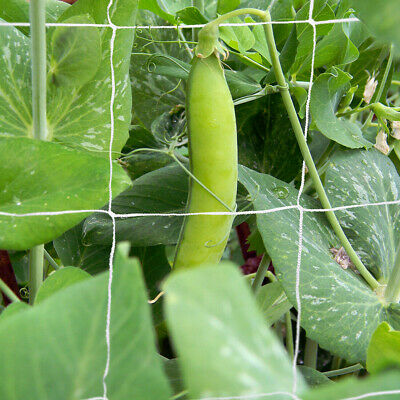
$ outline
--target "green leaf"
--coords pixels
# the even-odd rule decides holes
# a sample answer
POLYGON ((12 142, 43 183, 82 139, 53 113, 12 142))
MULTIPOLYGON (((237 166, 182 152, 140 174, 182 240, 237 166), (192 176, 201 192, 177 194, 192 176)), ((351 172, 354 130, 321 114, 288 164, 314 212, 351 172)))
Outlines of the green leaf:
MULTIPOLYGON (((101 29, 101 38, 102 59, 96 74, 84 85, 71 91, 69 86, 60 92, 60 88, 50 89, 48 103, 48 117, 50 129, 54 132, 53 136, 59 141, 102 153, 107 159, 110 141, 110 125, 111 121, 110 106, 111 93, 112 89, 111 81, 110 48, 112 29, 101 29)), ((128 130, 130 125, 132 108, 129 72, 130 57, 134 35, 134 29, 123 29, 117 31, 114 43, 114 48, 119 50, 114 52, 113 60, 116 88, 115 96, 113 149, 117 157, 128 137, 128 130)), ((68 19, 77 15, 88 14, 98 24, 108 23, 107 14, 108 0, 101 0, 94 2, 90 0, 79 0, 62 15, 59 22, 64 22, 68 19)), ((120 0, 112 4, 110 11, 110 17, 114 24, 126 26, 135 26, 138 0, 120 0)), ((86 28, 75 28, 84 32, 86 28)))
MULTIPOLYGON (((185 96, 184 83, 179 80, 188 75, 190 58, 184 45, 178 44, 181 39, 176 29, 146 30, 137 31, 134 44, 130 67, 131 87, 135 121, 150 131, 155 114, 160 115, 165 112, 169 112, 177 106, 185 104, 185 96), (182 74, 178 78, 167 76, 158 75, 157 67, 168 67, 173 73, 182 74), (157 58, 150 65, 148 60, 152 58, 153 54, 157 54, 157 58), (166 45, 164 41, 175 41, 178 43, 166 45), (149 73, 155 65, 156 67, 155 74, 149 73), (182 70, 181 65, 186 66, 182 70)), ((142 13, 136 22, 141 25, 164 25, 165 21, 150 13, 142 13)))
POLYGON ((97 245, 85 246, 82 242, 83 235, 82 230, 84 222, 83 220, 82 222, 64 233, 53 241, 53 244, 56 251, 64 266, 73 266, 78 267, 92 275, 102 272, 109 268, 109 259, 111 250, 111 246, 105 246, 97 245))
POLYGON ((28 136, 33 137, 32 127, 31 104, 31 77, 30 46, 29 39, 22 33, 14 27, 6 26, 2 26, 0 30, 0 73, 2 77, 0 80, 0 129, 1 135, 22 136, 28 136))
MULTIPOLYGON (((53 140, 76 147, 98 152, 107 158, 110 144, 111 115, 110 111, 111 87, 110 43, 112 34, 111 29, 102 29, 101 36, 102 59, 96 74, 85 84, 72 87, 48 82, 47 105, 48 140, 53 140)), ((0 29, 0 71, 2 78, 0 84, 0 131, 2 135, 32 137, 31 94, 31 81, 30 40, 15 28, 7 26, 0 29)), ((113 150, 118 154, 127 140, 129 127, 131 120, 131 96, 129 74, 129 66, 134 30, 124 29, 117 32, 114 45, 117 50, 113 58, 116 86, 114 116, 113 150)), ((94 5, 91 0, 81 0, 70 7, 66 8, 59 22, 63 22, 74 16, 87 14, 97 23, 108 23, 107 16, 108 0, 100 0, 94 5)), ((137 0, 122 0, 114 4, 110 11, 114 23, 124 25, 135 25, 137 0)), ((77 36, 79 32, 87 33, 88 29, 95 30, 99 28, 74 27, 77 36)), ((85 62, 85 54, 80 53, 81 62, 85 62)), ((88 77, 84 70, 81 75, 88 77)), ((82 43, 81 49, 85 47, 82 43)))
POLYGON ((181 21, 185 24, 190 25, 204 24, 208 22, 208 21, 200 12, 196 7, 187 7, 179 11, 175 14, 179 19, 181 21))
MULTIPOLYGON (((93 279, 87 279, 53 295, 47 300, 0 323, 0 339, 3 344, 0 349, 0 373, 4 380, 0 388, 0 397, 9 400, 20 400, 28 398, 33 400, 70 399, 79 399, 95 397, 103 394, 102 378, 104 373, 107 352, 105 335, 108 275, 103 274, 93 279)), ((125 400, 129 398, 167 400, 171 392, 162 370, 161 362, 156 352, 150 314, 139 265, 136 261, 126 258, 126 248, 121 246, 117 250, 114 263, 115 267, 112 288, 112 315, 110 328, 111 352, 110 366, 107 378, 107 398, 115 400, 125 400)))
MULTIPOLYGON (((335 153, 330 162, 326 171, 325 184, 327 193, 333 207, 394 201, 400 199, 400 178, 392 162, 377 150, 373 149, 369 151, 342 151, 335 153)), ((397 204, 390 205, 363 207, 341 210, 336 213, 347 236, 359 254, 363 262, 382 283, 387 283, 394 264, 400 238, 400 210, 397 204)))
POLYGON ((159 5, 157 0, 139 0, 139 9, 146 10, 150 11, 155 14, 172 24, 175 25, 177 21, 176 20, 174 16, 162 9, 159 5))
POLYGON ((390 1, 382 0, 350 0, 351 6, 356 10, 358 15, 377 37, 377 38, 386 42, 394 44, 397 54, 400 54, 400 27, 398 21, 398 12, 400 5, 400 0, 394 0, 390 1))
MULTIPOLYGON (((349 64, 356 60, 359 55, 358 49, 349 38, 353 29, 358 29, 353 27, 354 23, 352 21, 347 23, 339 23, 335 24, 328 34, 319 41, 316 46, 314 68, 318 68, 322 67, 326 68, 334 66, 349 64)), ((296 63, 295 72, 298 77, 303 77, 308 79, 310 75, 312 56, 312 52, 303 53, 304 58, 302 58, 301 63, 296 63)))
MULTIPOLYGON (((142 176, 133 182, 132 188, 126 191, 114 199, 112 206, 113 212, 120 214, 131 213, 185 213, 188 189, 188 177, 179 165, 173 165, 158 169, 142 176)), ((116 234, 117 240, 129 240, 134 247, 173 244, 177 243, 184 217, 154 216, 137 217, 133 218, 116 218, 116 234)), ((94 214, 85 221, 83 231, 84 237, 83 241, 86 245, 95 244, 110 245, 112 241, 112 221, 104 214, 94 214)))
POLYGON ((353 377, 346 379, 340 381, 334 385, 326 385, 303 393, 301 397, 302 400, 324 400, 353 399, 360 399, 367 398, 373 400, 381 400, 382 398, 395 399, 398 395, 400 372, 396 371, 390 371, 383 374, 372 377, 368 377, 364 379, 357 379, 353 377), (397 391, 394 393, 383 394, 376 393, 385 391, 397 391))
MULTIPOLYGON (((0 18, 8 22, 19 23, 29 22, 29 2, 25 0, 0 0, 0 18)), ((70 5, 64 2, 57 0, 46 0, 46 23, 55 23, 60 15, 67 9, 70 5)), ((28 36, 30 31, 30 27, 18 27, 19 30, 28 36)))
POLYGON ((0 314, 0 327, 3 322, 4 322, 6 318, 9 318, 19 313, 27 310, 31 307, 26 303, 22 301, 19 302, 15 302, 8 305, 0 314))
POLYGON ((256 300, 260 308, 260 309, 267 321, 269 326, 273 325, 277 321, 287 312, 293 307, 287 298, 287 297, 280 283, 278 282, 273 282, 263 286, 257 291, 256 300))
MULTIPOLYGON (((331 248, 340 248, 339 242, 323 213, 305 212, 303 222, 303 242, 300 275, 301 323, 310 338, 318 343, 322 347, 350 362, 364 361, 370 337, 380 322, 387 319, 387 311, 375 293, 350 269, 344 270, 334 259, 330 251, 331 248)), ((257 215, 257 224, 267 251, 271 258, 278 277, 291 303, 297 308, 296 291, 296 270, 298 255, 300 213, 296 208, 276 212, 257 215)), ((241 167, 239 171, 240 182, 245 185, 253 200, 254 210, 266 210, 296 205, 297 201, 298 191, 290 185, 269 176, 241 167)), ((320 203, 303 194, 300 203, 306 209, 321 208, 320 203)), ((352 162, 351 172, 358 167, 352 162)), ((351 210, 356 215, 357 209, 351 210)), ((365 184, 359 181, 359 185, 365 184)))
MULTIPOLYGON (((309 23, 296 25, 297 38, 299 43, 296 58, 295 69, 305 61, 309 56, 313 49, 313 37, 314 35, 313 28, 309 23)), ((335 15, 326 0, 314 0, 313 15, 313 19, 316 21, 330 20, 335 19, 335 15)), ((301 21, 308 20, 309 14, 310 3, 308 0, 305 5, 296 13, 296 21, 301 21)), ((332 28, 334 24, 321 24, 316 26, 317 41, 321 36, 326 36, 332 28)))
MULTIPOLYGON (((194 269, 173 273, 164 284, 167 322, 172 336, 173 343, 177 351, 182 372, 191 398, 228 397, 236 396, 251 397, 259 393, 291 392, 293 380, 293 370, 289 359, 273 333, 267 328, 252 296, 249 287, 234 264, 221 263, 217 265, 207 265, 194 269)), ((298 375, 298 389, 304 388, 303 379, 298 375)), ((288 398, 284 394, 275 398, 288 398)))
POLYGON ((240 0, 218 0, 217 10, 218 14, 222 15, 234 10, 240 5, 240 0))
POLYGON ((239 159, 240 163, 257 170, 269 173, 281 179, 289 181, 295 177, 301 167, 302 159, 286 110, 281 99, 280 94, 272 94, 252 102, 239 105, 236 108, 237 125, 238 129, 239 159))
MULTIPOLYGON (((68 210, 97 209, 108 201, 109 164, 108 160, 84 151, 65 148, 59 144, 23 138, 0 137, 0 212, 21 214, 43 212, 56 212, 68 210)), ((75 225, 89 213, 77 213, 70 214, 21 217, 0 215, 0 248, 15 250, 23 250, 38 244, 45 243, 52 240, 75 225)), ((130 185, 130 181, 120 165, 113 165, 113 192, 115 196, 130 185)))
MULTIPOLYGON (((219 30, 220 34, 220 37, 227 45, 243 54, 248 50, 252 48, 255 43, 255 39, 250 28, 247 26, 220 26, 219 30)), ((229 23, 240 23, 244 22, 238 17, 229 19, 229 23)))
POLYGON ((360 126, 344 118, 337 118, 335 113, 342 96, 350 87, 349 81, 352 79, 350 75, 336 68, 332 68, 329 72, 320 74, 314 83, 312 89, 310 110, 313 121, 321 133, 330 139, 342 145, 353 149, 363 147, 368 148, 372 147, 372 143, 363 137, 360 126))
MULTIPOLYGON (((99 29, 91 27, 79 27, 57 26, 54 30, 51 36, 50 66, 49 77, 55 86, 74 86, 83 85, 93 78, 99 68, 102 56, 101 53, 101 39, 99 29)), ((82 24, 94 24, 94 20, 89 15, 82 15, 70 18, 64 21, 65 23, 82 24)))
POLYGON ((78 268, 72 267, 66 267, 56 271, 47 278, 46 279, 41 286, 38 291, 35 300, 35 306, 53 295, 59 291, 64 289, 76 283, 86 279, 91 278, 91 275, 84 271, 78 268))
POLYGON ((368 348, 367 359, 367 370, 371 373, 376 373, 393 366, 400 367, 400 331, 393 330, 389 324, 383 321, 377 328, 373 334, 368 348))

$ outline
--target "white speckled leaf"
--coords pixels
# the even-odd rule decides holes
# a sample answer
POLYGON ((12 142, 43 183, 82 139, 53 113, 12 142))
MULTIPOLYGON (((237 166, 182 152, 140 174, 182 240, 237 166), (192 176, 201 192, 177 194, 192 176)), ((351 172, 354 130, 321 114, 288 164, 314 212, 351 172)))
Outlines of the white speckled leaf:
POLYGON ((0 135, 25 136, 33 137, 32 127, 31 104, 31 76, 30 53, 30 45, 26 36, 14 27, 1 26, 0 31, 0 73, 1 77, 0 82, 0 135))
MULTIPOLYGON (((97 209, 103 206, 108 200, 109 161, 103 157, 77 149, 69 149, 56 143, 40 141, 27 138, 0 137, 0 211, 19 214, 41 212, 56 212, 66 210, 97 209)), ((38 244, 47 242, 54 239, 86 217, 87 213, 46 216, 16 217, 0 215, 0 248, 12 250, 24 250, 38 244)), ((115 164, 113 170, 113 195, 118 194, 130 185, 130 180, 120 165, 115 164)))
MULTIPOLYGON (((369 151, 362 150, 352 151, 340 151, 333 156, 326 172, 325 186, 333 208, 348 205, 373 203, 400 200, 400 178, 393 164, 388 157, 374 149, 369 151)), ((347 209, 336 213, 346 234, 361 256, 362 260, 377 278, 382 278, 386 283, 395 261, 396 251, 400 242, 400 205, 382 205, 347 209)))
MULTIPOLYGON (((264 318, 259 310, 246 282, 235 265, 226 262, 219 265, 207 265, 197 268, 173 273, 165 282, 166 298, 165 302, 167 321, 178 355, 183 376, 191 398, 196 399, 241 396, 243 400, 252 398, 267 399, 262 393, 283 392, 292 392, 293 371, 287 355, 271 330, 267 328, 264 318)), ((289 399, 293 397, 283 394, 276 394, 268 397, 278 400, 289 399)), ((305 386, 300 373, 298 373, 298 390, 301 391, 305 386)))
MULTIPOLYGON (((303 242, 300 287, 302 311, 301 320, 308 336, 319 343, 322 347, 350 362, 365 361, 369 339, 379 323, 385 319, 386 311, 374 293, 361 279, 350 270, 343 270, 333 258, 329 250, 332 247, 340 248, 340 244, 322 213, 305 212, 303 224, 303 242)), ((299 231, 298 227, 300 214, 296 208, 277 212, 257 215, 257 224, 267 250, 272 259, 276 271, 290 301, 296 306, 295 286, 299 231)), ((240 180, 254 199, 254 208, 259 211, 296 204, 298 191, 289 185, 270 176, 241 167, 239 171, 240 180)), ((320 208, 319 203, 307 196, 302 196, 301 205, 307 208, 320 208)))
MULTIPOLYGON (((49 139, 72 146, 103 153, 106 158, 110 141, 110 127, 111 76, 110 53, 111 29, 100 29, 102 49, 102 58, 97 72, 90 81, 82 85, 70 86, 48 81, 47 121, 49 139)), ((0 32, 0 70, 2 77, 0 84, 0 135, 25 136, 32 137, 30 55, 29 38, 13 27, 1 27, 0 32)), ((115 128, 113 142, 113 151, 120 152, 128 137, 128 131, 131 120, 131 92, 129 76, 129 64, 134 34, 134 30, 127 29, 117 31, 115 42, 114 63, 116 90, 115 96, 114 117, 115 128)), ((97 23, 107 23, 106 10, 109 0, 102 0, 93 5, 91 0, 80 0, 78 5, 67 8, 61 17, 61 21, 78 15, 87 14, 97 23)), ((116 2, 111 12, 113 20, 122 25, 134 25, 136 16, 137 1, 121 0, 116 2)), ((100 28, 70 27, 63 30, 80 30, 82 39, 89 28, 98 30, 100 28)), ((81 51, 83 59, 86 55, 83 41, 81 51)), ((77 46, 74 52, 79 53, 77 46)), ((77 56, 77 62, 82 63, 77 56)), ((51 48, 48 56, 51 57, 51 48)))

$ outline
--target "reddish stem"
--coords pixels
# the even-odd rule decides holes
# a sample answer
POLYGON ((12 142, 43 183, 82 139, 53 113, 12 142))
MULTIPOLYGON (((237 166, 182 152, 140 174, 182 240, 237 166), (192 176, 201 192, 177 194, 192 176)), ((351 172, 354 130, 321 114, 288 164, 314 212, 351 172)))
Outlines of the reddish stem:
MULTIPOLYGON (((8 252, 5 250, 0 250, 0 277, 16 295, 20 298, 19 289, 18 285, 8 252)), ((2 292, 3 299, 5 306, 11 303, 10 299, 2 292)))

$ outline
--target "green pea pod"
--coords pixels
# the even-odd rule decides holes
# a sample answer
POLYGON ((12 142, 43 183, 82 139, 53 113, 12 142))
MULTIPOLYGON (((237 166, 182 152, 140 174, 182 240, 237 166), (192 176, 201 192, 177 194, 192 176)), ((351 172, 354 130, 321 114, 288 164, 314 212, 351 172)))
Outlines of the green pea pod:
MULTIPOLYGON (((192 175, 216 196, 211 194, 191 177, 189 190, 187 212, 191 213, 208 212, 227 212, 227 205, 231 210, 235 210, 238 170, 236 122, 233 101, 219 59, 213 54, 208 57, 202 58, 195 57, 189 74, 186 104, 186 110, 188 123, 190 168, 192 175)), ((185 218, 175 255, 174 268, 190 268, 207 262, 219 263, 227 243, 233 220, 233 215, 191 215, 185 218)))

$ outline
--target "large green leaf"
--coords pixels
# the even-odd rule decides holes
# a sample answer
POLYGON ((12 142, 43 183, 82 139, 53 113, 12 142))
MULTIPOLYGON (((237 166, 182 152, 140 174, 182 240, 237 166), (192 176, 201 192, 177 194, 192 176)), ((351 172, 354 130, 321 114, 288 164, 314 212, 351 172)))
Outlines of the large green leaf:
MULTIPOLYGON (((365 361, 367 348, 371 335, 381 321, 387 319, 387 311, 375 293, 350 269, 344 270, 334 259, 330 251, 331 248, 340 248, 340 244, 323 213, 304 212, 303 226, 302 257, 300 275, 301 323, 310 338, 316 341, 325 349, 350 361, 365 361)), ((296 208, 276 212, 257 215, 257 224, 268 253, 271 257, 278 276, 290 301, 296 306, 296 269, 298 254, 300 213, 296 208)), ((270 176, 260 174, 243 167, 240 170, 240 180, 246 187, 253 199, 253 205, 256 210, 266 210, 295 205, 297 200, 298 191, 291 186, 270 176)), ((319 203, 304 194, 301 199, 301 205, 308 209, 320 208, 319 203)), ((350 171, 360 168, 351 163, 350 171)), ((357 209, 352 210, 356 215, 357 209)))
MULTIPOLYGON (((174 164, 149 173, 142 176, 133 182, 133 186, 113 200, 112 209, 116 214, 135 213, 184 213, 186 208, 188 184, 188 177, 179 165, 174 164)), ((117 240, 129 240, 133 246, 152 246, 162 244, 176 244, 184 217, 154 216, 144 216, 131 218, 116 218, 116 234, 117 240)), ((111 220, 104 214, 94 214, 85 221, 83 231, 85 244, 98 244, 109 245, 112 240, 112 227, 111 220)))
MULTIPOLYGON (((183 375, 191 398, 229 398, 240 395, 242 399, 252 398, 256 395, 278 392, 287 393, 274 395, 273 399, 290 399, 294 376, 293 371, 288 358, 272 331, 268 329, 245 281, 235 265, 222 262, 219 266, 209 265, 172 274, 167 280, 164 286, 166 293, 166 315, 173 342, 178 354, 183 375)), ((306 387, 299 372, 297 376, 299 390, 306 387)))
MULTIPOLYGON (((340 151, 333 156, 326 172, 325 186, 333 207, 393 201, 400 199, 400 178, 392 161, 374 149, 369 151, 340 151)), ((397 204, 363 207, 338 211, 337 215, 346 234, 363 261, 376 277, 387 283, 391 271, 394 265, 396 254, 400 240, 400 209, 397 204)))
MULTIPOLYGON (((102 56, 100 66, 92 79, 88 80, 87 70, 81 74, 86 79, 73 78, 81 84, 70 87, 70 80, 49 79, 47 107, 48 135, 49 139, 100 153, 107 157, 110 143, 110 132, 111 122, 110 103, 112 90, 110 56, 111 29, 104 29, 81 27, 64 27, 55 29, 55 36, 62 29, 63 37, 80 38, 87 36, 89 29, 93 31, 89 36, 101 36, 102 56)), ((3 27, 0 31, 0 70, 2 77, 0 84, 0 132, 4 135, 32 137, 30 51, 30 39, 13 27, 3 27)), ((117 30, 114 46, 116 50, 113 59, 116 87, 114 113, 114 124, 113 151, 119 152, 128 138, 128 130, 131 120, 131 95, 129 75, 129 63, 134 33, 133 29, 117 30)), ((85 15, 89 15, 96 23, 108 23, 106 13, 109 0, 103 0, 95 2, 91 0, 81 0, 72 7, 68 7, 60 18, 67 23, 69 18, 85 15)), ((114 4, 111 10, 111 16, 114 23, 124 25, 134 25, 138 0, 124 0, 114 4)), ((64 75, 82 67, 82 63, 87 62, 87 41, 81 40, 74 44, 74 59, 70 57, 67 69, 63 68, 64 75)), ((59 44, 64 42, 56 41, 49 48, 49 59, 57 58, 62 49, 59 44)), ((94 52, 94 46, 90 46, 90 54, 94 52)), ((92 59, 93 67, 98 63, 92 59)))
MULTIPOLYGON (((56 212, 68 210, 77 210, 98 209, 108 201, 109 161, 97 155, 80 150, 65 148, 56 143, 46 142, 25 138, 0 137, 0 152, 1 156, 0 173, 0 212, 20 214, 43 212, 56 212)), ((89 213, 76 213, 72 214, 22 217, 0 215, 0 248, 15 250, 23 250, 38 244, 50 241, 75 225, 89 213)), ((120 165, 115 164, 113 168, 113 194, 117 195, 130 185, 130 181, 120 165)))
MULTIPOLYGON (((0 18, 8 22, 21 23, 25 22, 29 22, 29 7, 30 3, 25 0, 0 0, 0 18)), ((53 23, 57 21, 58 17, 62 14, 65 9, 69 7, 69 4, 58 0, 46 0, 46 23, 53 23)), ((30 27, 17 27, 20 31, 29 36, 30 27)))
MULTIPOLYGON (((95 278, 85 280, 56 293, 38 305, 11 316, 0 323, 0 336, 2 344, 0 349, 2 385, 0 387, 0 398, 10 400, 55 400, 80 399, 103 396, 102 379, 106 362, 107 353, 105 331, 106 323, 108 274, 102 274, 95 278)), ((106 379, 107 387, 107 398, 111 400, 141 399, 146 400, 165 400, 169 398, 170 390, 162 370, 161 361, 156 352, 150 314, 139 264, 126 256, 128 249, 120 247, 116 252, 114 277, 112 285, 112 309, 110 331, 111 356, 109 372, 106 379)))
POLYGON ((319 75, 315 81, 312 88, 310 111, 313 121, 320 132, 328 138, 344 146, 351 148, 358 148, 362 147, 369 148, 373 145, 363 137, 361 129, 357 124, 346 119, 335 117, 336 109, 342 97, 350 88, 349 82, 351 79, 351 75, 333 67, 330 71, 319 75))
MULTIPOLYGON (((101 61, 101 39, 99 30, 91 27, 83 27, 75 30, 65 26, 57 26, 52 33, 51 38, 51 53, 49 71, 49 76, 52 82, 56 86, 72 86, 83 85, 93 78, 97 71, 101 61)), ((64 23, 79 24, 94 24, 93 19, 88 16, 82 15, 67 19, 64 23)))

